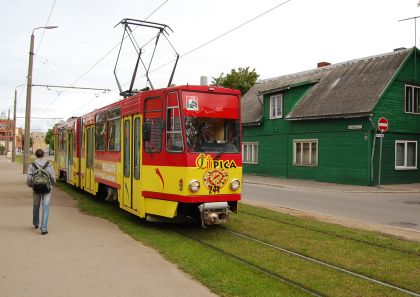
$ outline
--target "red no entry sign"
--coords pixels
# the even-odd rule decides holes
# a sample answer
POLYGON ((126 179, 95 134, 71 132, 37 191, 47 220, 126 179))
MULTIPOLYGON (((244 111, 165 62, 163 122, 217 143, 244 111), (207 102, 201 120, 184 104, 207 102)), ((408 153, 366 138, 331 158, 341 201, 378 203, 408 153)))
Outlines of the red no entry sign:
POLYGON ((378 129, 382 132, 386 132, 388 129, 388 120, 385 118, 380 118, 378 121, 378 129))

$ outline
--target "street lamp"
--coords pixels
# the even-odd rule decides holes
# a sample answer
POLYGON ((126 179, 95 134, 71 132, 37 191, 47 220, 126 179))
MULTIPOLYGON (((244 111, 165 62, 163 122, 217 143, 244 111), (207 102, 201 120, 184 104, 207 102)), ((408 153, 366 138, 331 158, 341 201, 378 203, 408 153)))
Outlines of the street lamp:
POLYGON ((27 174, 28 170, 29 158, 30 136, 30 125, 31 103, 32 79, 33 59, 34 51, 33 53, 34 47, 34 34, 35 30, 40 29, 54 29, 59 26, 45 26, 41 27, 34 28, 32 32, 30 44, 29 61, 28 69, 27 86, 26 106, 25 119, 25 126, 24 149, 23 172, 23 174, 27 174))
POLYGON ((14 112, 13 115, 14 115, 13 119, 13 123, 12 138, 13 138, 12 143, 12 162, 15 162, 16 150, 16 113, 17 95, 17 88, 18 88, 25 85, 23 84, 21 84, 15 87, 14 108, 14 112))

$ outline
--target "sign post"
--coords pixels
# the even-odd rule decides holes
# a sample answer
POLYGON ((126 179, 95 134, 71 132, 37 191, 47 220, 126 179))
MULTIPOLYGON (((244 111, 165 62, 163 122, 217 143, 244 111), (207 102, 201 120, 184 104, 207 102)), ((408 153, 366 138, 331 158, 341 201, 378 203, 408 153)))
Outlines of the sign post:
POLYGON ((378 187, 382 186, 381 185, 381 170, 382 152, 382 145, 384 134, 382 134, 388 130, 388 120, 385 118, 381 117, 378 121, 378 130, 382 131, 381 132, 380 137, 380 152, 379 161, 378 180, 378 187))

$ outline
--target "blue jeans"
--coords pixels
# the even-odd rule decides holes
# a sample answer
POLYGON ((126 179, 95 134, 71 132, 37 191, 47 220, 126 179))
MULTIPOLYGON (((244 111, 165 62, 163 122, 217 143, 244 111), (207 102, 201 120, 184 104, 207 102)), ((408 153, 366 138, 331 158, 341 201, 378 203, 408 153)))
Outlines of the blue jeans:
POLYGON ((51 195, 51 192, 49 193, 42 194, 33 192, 33 225, 35 226, 39 226, 39 210, 41 202, 42 200, 42 215, 41 232, 49 231, 48 230, 48 225, 49 207, 51 195))

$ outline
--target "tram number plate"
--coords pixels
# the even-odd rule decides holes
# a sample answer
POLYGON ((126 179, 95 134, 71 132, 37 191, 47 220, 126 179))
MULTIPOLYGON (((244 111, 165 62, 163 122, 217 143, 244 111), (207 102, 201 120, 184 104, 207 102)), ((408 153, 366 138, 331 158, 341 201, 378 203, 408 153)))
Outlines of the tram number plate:
POLYGON ((216 193, 220 193, 220 186, 211 186, 207 187, 209 188, 209 194, 216 193))

